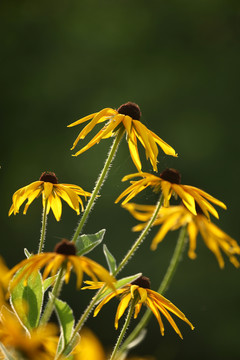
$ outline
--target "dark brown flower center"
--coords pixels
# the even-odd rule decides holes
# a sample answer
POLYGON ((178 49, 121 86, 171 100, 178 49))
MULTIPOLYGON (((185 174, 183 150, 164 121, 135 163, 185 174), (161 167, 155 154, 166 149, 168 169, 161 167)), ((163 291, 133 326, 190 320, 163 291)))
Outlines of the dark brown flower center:
POLYGON ((131 285, 138 285, 140 287, 150 289, 150 284, 151 286, 150 279, 148 277, 142 276, 132 282, 131 285))
POLYGON ((65 239, 61 239, 63 240, 57 244, 56 245, 54 249, 54 253, 55 252, 59 254, 68 255, 76 255, 76 248, 73 242, 71 242, 65 239))
POLYGON ((132 119, 136 120, 140 120, 141 116, 141 112, 139 106, 136 104, 132 102, 128 102, 120 106, 117 110, 119 114, 127 115, 131 117, 132 119))
POLYGON ((56 173, 46 171, 42 173, 39 179, 40 181, 49 182, 55 184, 59 183, 58 182, 58 180, 55 174, 56 173))
POLYGON ((171 168, 167 168, 169 169, 166 169, 160 174, 160 178, 167 181, 171 183, 178 184, 182 183, 181 182, 181 174, 176 170, 171 168))

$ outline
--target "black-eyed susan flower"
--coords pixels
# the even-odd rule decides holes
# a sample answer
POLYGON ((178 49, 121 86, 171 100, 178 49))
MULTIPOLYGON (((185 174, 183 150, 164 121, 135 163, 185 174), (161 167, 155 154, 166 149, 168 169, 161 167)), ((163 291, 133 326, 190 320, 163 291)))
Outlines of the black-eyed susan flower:
MULTIPOLYGON (((73 360, 108 360, 109 358, 104 350, 103 346, 99 340, 96 336, 91 330, 87 328, 83 328, 80 333, 80 337, 81 339, 80 341, 73 351, 71 355, 73 360)), ((145 357, 132 356, 131 357, 127 357, 126 360, 156 360, 152 357, 144 356, 145 357)))
MULTIPOLYGON (((150 280, 146 277, 142 276, 133 282, 124 286, 120 289, 116 290, 115 292, 108 295, 99 303, 94 312, 94 316, 96 316, 104 305, 114 297, 120 295, 120 302, 117 309, 115 317, 115 328, 118 329, 118 322, 130 304, 131 301, 135 300, 135 308, 134 319, 138 316, 143 304, 147 306, 152 312, 156 318, 159 324, 160 330, 162 335, 164 335, 164 327, 161 315, 162 314, 169 322, 178 335, 182 338, 182 335, 178 327, 169 312, 169 311, 190 325, 191 328, 194 329, 193 325, 189 321, 183 313, 172 303, 167 299, 158 293, 150 289, 150 280)), ((90 285, 89 288, 92 289, 94 285, 89 281, 85 282, 90 285)), ((101 287, 101 284, 98 285, 101 287)))
POLYGON ((8 298, 8 293, 9 279, 7 279, 7 275, 9 271, 9 270, 4 261, 2 257, 0 257, 0 310, 2 306, 2 305, 7 306, 8 306, 6 299, 8 298))
POLYGON ((117 110, 110 108, 105 108, 98 112, 94 113, 82 118, 67 126, 70 127, 75 126, 90 120, 91 120, 83 129, 79 134, 74 142, 71 150, 75 148, 80 139, 84 139, 95 126, 100 123, 105 123, 101 130, 97 133, 87 145, 77 152, 74 156, 77 156, 90 148, 94 145, 99 143, 103 139, 105 139, 115 135, 116 131, 122 127, 125 131, 131 157, 138 171, 141 171, 142 166, 138 151, 138 139, 145 149, 146 158, 150 160, 154 171, 157 171, 157 166, 158 146, 160 146, 167 155, 177 156, 175 150, 154 133, 147 128, 140 120, 141 116, 141 112, 139 107, 136 103, 128 102, 120 106, 117 110))
MULTIPOLYGON (((161 208, 153 225, 161 226, 153 240, 150 248, 154 251, 170 230, 176 230, 186 225, 189 239, 189 247, 188 256, 192 259, 196 259, 196 246, 198 233, 200 233, 205 244, 215 255, 219 264, 220 268, 224 268, 224 260, 221 251, 226 254, 235 267, 239 268, 240 264, 235 255, 240 255, 240 248, 237 242, 218 227, 206 218, 199 206, 196 206, 197 211, 197 215, 193 215, 184 205, 172 206, 167 208, 163 207, 161 208)), ((141 205, 129 203, 123 206, 137 219, 144 222, 133 227, 133 231, 141 231, 146 225, 154 210, 154 206, 148 205, 141 205)))
POLYGON ((19 189, 13 194, 11 207, 9 211, 9 216, 13 213, 14 215, 18 213, 21 206, 26 200, 28 200, 24 208, 23 214, 26 214, 28 208, 31 203, 38 197, 42 194, 42 199, 43 207, 47 206, 47 215, 51 208, 57 221, 59 221, 61 217, 62 211, 62 207, 61 198, 66 201, 68 205, 76 211, 79 216, 80 212, 79 203, 81 206, 81 210, 84 210, 83 202, 80 196, 84 196, 85 198, 91 195, 90 193, 85 191, 80 187, 76 185, 70 184, 59 184, 56 175, 52 172, 43 172, 39 180, 19 189))
MULTIPOLYGON (((56 353, 58 341, 58 329, 56 325, 50 323, 44 326, 40 326, 28 332, 23 327, 20 323, 16 315, 4 307, 3 307, 1 311, 0 320, 0 341, 11 354, 12 354, 14 359, 45 360, 53 360, 56 353)), ((1 357, 4 359, 6 357, 1 357)))
POLYGON ((45 267, 43 274, 43 280, 45 280, 49 275, 54 276, 63 265, 65 269, 65 282, 68 283, 72 268, 74 269, 77 279, 77 288, 79 289, 82 283, 83 273, 86 273, 95 283, 99 279, 115 290, 113 283, 116 280, 110 275, 108 271, 99 264, 89 258, 82 256, 76 256, 76 248, 73 242, 64 239, 55 246, 54 252, 41 253, 30 257, 22 261, 10 270, 8 277, 10 277, 19 270, 23 269, 20 273, 11 283, 11 287, 14 287, 23 277, 27 282, 27 278, 33 273, 45 267))
POLYGON ((87 328, 83 328, 80 333, 81 340, 80 341, 74 350, 72 356, 74 360, 106 360, 107 358, 103 347, 99 340, 96 336, 91 330, 87 328))
POLYGON ((210 203, 211 202, 225 209, 226 209, 226 205, 222 202, 202 190, 192 186, 186 185, 181 185, 181 175, 177 170, 173 169, 166 169, 158 176, 144 172, 140 173, 136 173, 125 176, 121 181, 125 181, 137 177, 142 177, 142 179, 135 181, 131 181, 131 185, 125 190, 120 195, 115 202, 119 202, 122 198, 126 196, 125 200, 122 203, 123 206, 139 193, 146 188, 150 186, 156 192, 161 190, 164 197, 164 206, 167 207, 169 206, 169 202, 172 196, 179 196, 182 200, 184 204, 189 210, 192 214, 196 215, 196 208, 195 204, 197 203, 200 207, 205 215, 209 218, 209 212, 217 218, 219 217, 217 211, 210 203))

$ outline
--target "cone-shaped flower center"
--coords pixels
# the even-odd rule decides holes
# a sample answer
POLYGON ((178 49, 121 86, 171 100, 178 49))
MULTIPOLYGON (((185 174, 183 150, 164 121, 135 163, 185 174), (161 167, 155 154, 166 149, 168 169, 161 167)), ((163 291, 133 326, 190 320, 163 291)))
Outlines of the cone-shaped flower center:
POLYGON ((58 180, 55 174, 56 173, 45 171, 47 172, 43 172, 41 175, 39 180, 41 181, 48 182, 55 184, 59 183, 58 182, 58 180))
POLYGON ((54 249, 54 253, 55 252, 59 254, 68 255, 76 255, 76 248, 73 242, 71 242, 65 239, 61 239, 63 240, 57 244, 56 245, 54 249))
POLYGON ((150 289, 150 284, 151 286, 150 279, 148 277, 142 276, 132 282, 131 284, 134 285, 138 285, 140 287, 150 289))
POLYGON ((165 169, 160 175, 160 178, 167 181, 171 183, 178 184, 182 183, 181 182, 181 175, 177 170, 170 168, 169 169, 165 169))
POLYGON ((131 117, 132 119, 136 120, 140 120, 141 116, 141 112, 139 106, 136 104, 132 102, 128 102, 120 106, 117 110, 119 114, 127 115, 131 117))

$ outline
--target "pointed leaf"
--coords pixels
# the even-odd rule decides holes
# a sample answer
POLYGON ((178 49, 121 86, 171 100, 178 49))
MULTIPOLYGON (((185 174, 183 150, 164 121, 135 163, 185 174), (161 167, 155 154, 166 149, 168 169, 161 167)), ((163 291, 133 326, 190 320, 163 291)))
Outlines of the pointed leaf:
MULTIPOLYGON (((63 350, 63 355, 66 356, 68 356, 73 350, 77 345, 79 343, 80 339, 80 335, 77 333, 70 343, 68 344, 67 345, 64 351, 63 350)), ((69 357, 68 358, 69 360, 69 357)))
POLYGON ((43 285, 43 289, 45 293, 46 291, 49 287, 53 285, 58 276, 58 274, 55 275, 50 277, 48 277, 48 278, 44 280, 43 285))
POLYGON ((28 250, 27 248, 24 248, 24 253, 26 257, 27 258, 28 258, 32 255, 28 250))
MULTIPOLYGON (((129 283, 137 279, 141 276, 142 276, 142 273, 139 273, 137 274, 123 278, 119 280, 115 283, 114 284, 115 288, 118 289, 129 283)), ((106 296, 111 293, 112 293, 112 289, 107 289, 100 297, 98 300, 99 301, 103 299, 106 296)))
MULTIPOLYGON (((67 303, 63 301, 56 298, 55 301, 55 308, 58 318, 61 330, 61 348, 58 350, 62 350, 69 341, 71 337, 73 330, 75 321, 72 309, 71 309, 67 303)), ((50 294, 49 294, 51 298, 54 295, 50 294)))
MULTIPOLYGON (((10 301, 13 308, 16 314, 23 325, 25 327, 30 330, 38 326, 43 300, 43 287, 41 274, 38 272, 34 272, 28 277, 27 282, 25 276, 11 289, 10 294, 10 301)), ((20 274, 23 269, 17 272, 12 281, 15 281, 15 278, 20 274)))
POLYGON ((110 252, 105 244, 103 246, 103 251, 108 264, 109 270, 111 274, 113 274, 117 268, 117 266, 116 261, 114 257, 110 252))
POLYGON ((91 251, 98 245, 102 242, 106 230, 104 228, 97 233, 95 234, 85 234, 78 237, 76 241, 75 245, 77 249, 77 254, 78 256, 83 255, 91 251))

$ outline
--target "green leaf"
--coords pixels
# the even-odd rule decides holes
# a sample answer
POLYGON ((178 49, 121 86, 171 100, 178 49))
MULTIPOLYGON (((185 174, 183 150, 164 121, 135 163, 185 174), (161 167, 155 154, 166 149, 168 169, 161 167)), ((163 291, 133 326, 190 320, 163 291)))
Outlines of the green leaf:
POLYGON ((43 285, 43 289, 45 293, 47 289, 51 286, 52 286, 56 279, 57 279, 58 275, 57 273, 56 275, 49 277, 48 278, 44 280, 43 285))
POLYGON ((33 255, 27 250, 29 249, 25 248, 24 249, 24 253, 27 259, 28 258, 33 255))
POLYGON ((103 246, 103 251, 108 264, 109 270, 111 274, 113 274, 117 268, 117 266, 116 261, 114 257, 110 252, 105 244, 103 246))
MULTIPOLYGON (((30 330, 38 326, 43 300, 43 287, 41 274, 38 272, 34 272, 28 277, 26 285, 25 283, 26 279, 25 276, 10 290, 10 301, 13 308, 19 319, 23 325, 29 330, 30 330)), ((22 268, 21 270, 17 272, 12 281, 15 281, 16 277, 20 275, 23 270, 22 268)))
MULTIPOLYGON (((61 348, 58 350, 62 350, 69 341, 71 338, 74 326, 75 321, 72 309, 71 309, 67 303, 63 301, 56 298, 55 301, 55 307, 59 322, 61 330, 61 348)), ((50 297, 54 295, 50 294, 49 293, 50 297)))
POLYGON ((85 234, 78 237, 76 241, 75 245, 77 249, 77 255, 79 256, 87 253, 91 251, 98 245, 102 242, 106 230, 104 228, 97 233, 95 234, 85 234))
MULTIPOLYGON (((142 273, 139 273, 137 274, 123 278, 119 280, 115 283, 114 284, 115 288, 118 289, 131 282, 137 279, 141 276, 142 276, 142 273)), ((104 297, 113 292, 113 290, 111 289, 107 289, 107 290, 103 292, 103 294, 99 297, 98 301, 102 300, 104 297)))
POLYGON ((68 356, 77 345, 79 343, 80 339, 80 335, 77 333, 70 343, 68 344, 67 345, 64 351, 63 350, 63 355, 66 356, 68 356))

